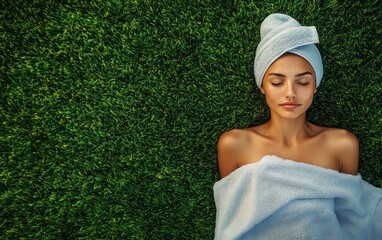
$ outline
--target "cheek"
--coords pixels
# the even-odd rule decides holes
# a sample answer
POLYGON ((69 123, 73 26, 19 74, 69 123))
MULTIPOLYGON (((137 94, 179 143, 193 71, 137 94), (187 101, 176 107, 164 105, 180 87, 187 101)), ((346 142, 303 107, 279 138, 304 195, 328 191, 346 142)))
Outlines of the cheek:
POLYGON ((264 88, 263 91, 264 94, 266 98, 273 99, 279 98, 284 96, 285 94, 283 89, 281 88, 271 88, 273 89, 268 88, 264 88))
POLYGON ((307 102, 312 102, 314 97, 314 90, 310 91, 302 91, 297 95, 300 100, 307 102))
POLYGON ((298 88, 297 96, 301 97, 299 98, 304 98, 309 99, 307 98, 312 98, 314 97, 315 89, 311 88, 300 88, 299 90, 298 88))
POLYGON ((266 102, 268 106, 271 106, 279 104, 283 99, 285 99, 283 91, 277 91, 273 90, 268 92, 266 90, 264 94, 266 102))

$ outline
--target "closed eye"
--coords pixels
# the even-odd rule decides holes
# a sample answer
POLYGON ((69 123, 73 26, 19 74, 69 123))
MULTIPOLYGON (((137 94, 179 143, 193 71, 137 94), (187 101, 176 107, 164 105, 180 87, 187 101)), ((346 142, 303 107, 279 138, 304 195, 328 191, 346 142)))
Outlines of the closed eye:
POLYGON ((304 86, 309 85, 309 82, 299 82, 297 83, 304 86))

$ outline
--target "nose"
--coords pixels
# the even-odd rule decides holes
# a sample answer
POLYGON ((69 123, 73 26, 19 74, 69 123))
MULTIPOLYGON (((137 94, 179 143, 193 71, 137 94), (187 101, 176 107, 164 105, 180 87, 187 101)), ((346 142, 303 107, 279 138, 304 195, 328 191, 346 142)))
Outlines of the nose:
POLYGON ((295 90, 293 85, 292 83, 288 83, 287 85, 286 83, 286 87, 285 94, 286 98, 295 98, 296 96, 295 90))

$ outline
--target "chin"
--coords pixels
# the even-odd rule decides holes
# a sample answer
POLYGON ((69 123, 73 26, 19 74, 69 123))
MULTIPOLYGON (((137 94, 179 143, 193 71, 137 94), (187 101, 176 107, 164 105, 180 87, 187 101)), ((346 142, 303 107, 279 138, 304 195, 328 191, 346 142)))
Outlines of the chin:
POLYGON ((294 119, 298 119, 302 117, 305 118, 306 116, 306 112, 272 112, 274 113, 270 116, 272 116, 280 118, 293 120, 294 119))

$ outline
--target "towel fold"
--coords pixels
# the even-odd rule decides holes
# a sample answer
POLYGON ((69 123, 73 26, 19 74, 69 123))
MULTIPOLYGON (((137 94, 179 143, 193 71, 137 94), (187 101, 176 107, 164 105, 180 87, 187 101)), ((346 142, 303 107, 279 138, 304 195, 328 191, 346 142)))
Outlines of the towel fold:
POLYGON ((243 166, 214 184, 214 195, 217 212, 216 217, 215 240, 236 239, 368 239, 382 239, 382 189, 374 187, 362 179, 360 174, 356 176, 339 173, 335 171, 308 164, 283 159, 276 156, 266 156, 258 162, 243 166))

